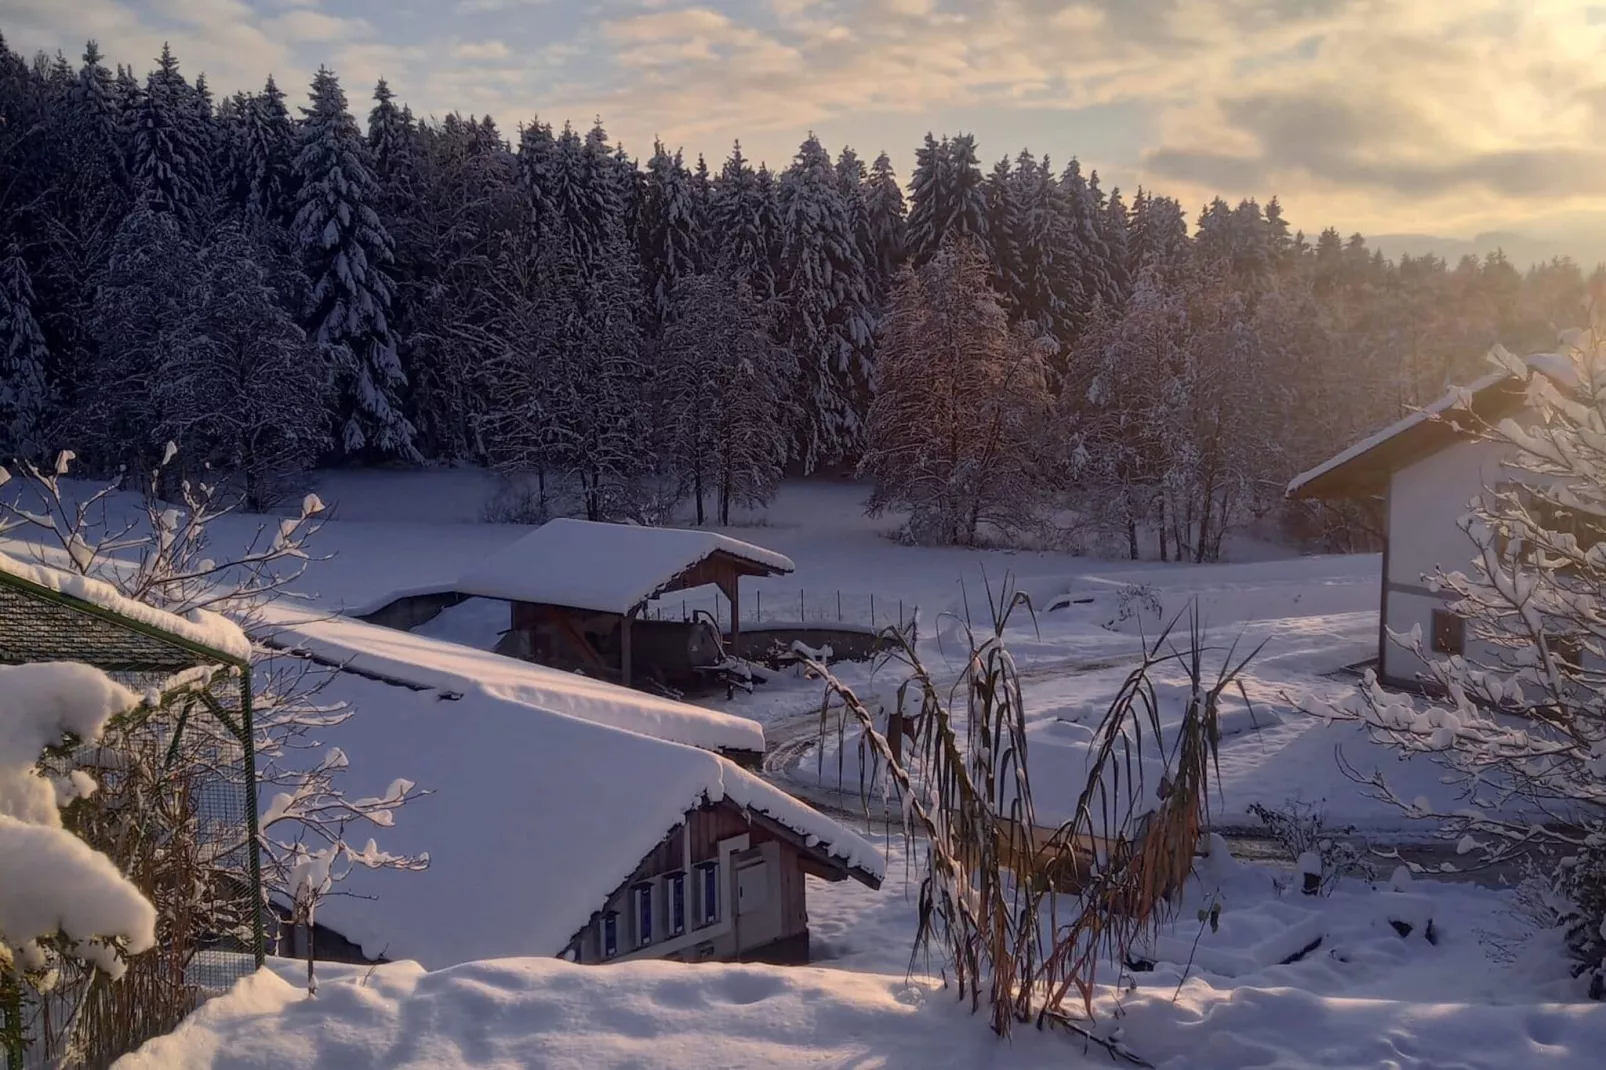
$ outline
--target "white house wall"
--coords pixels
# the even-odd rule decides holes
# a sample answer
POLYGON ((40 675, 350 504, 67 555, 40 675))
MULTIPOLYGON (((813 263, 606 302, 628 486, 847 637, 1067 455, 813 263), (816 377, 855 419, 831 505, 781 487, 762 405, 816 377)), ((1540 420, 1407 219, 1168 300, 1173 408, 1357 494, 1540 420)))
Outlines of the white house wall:
MULTIPOLYGON (((1469 441, 1456 444, 1398 470, 1391 478, 1388 496, 1388 544, 1384 577, 1387 627, 1394 632, 1409 633, 1413 626, 1420 626, 1425 648, 1431 642, 1431 612, 1447 603, 1444 597, 1429 590, 1425 578, 1438 569, 1471 572, 1474 545, 1457 525, 1475 496, 1512 476, 1503 463, 1510 449, 1494 443, 1469 441)), ((1413 682, 1426 666, 1415 654, 1383 638, 1381 677, 1398 682, 1413 682)), ((1478 656, 1469 638, 1467 655, 1478 656)))

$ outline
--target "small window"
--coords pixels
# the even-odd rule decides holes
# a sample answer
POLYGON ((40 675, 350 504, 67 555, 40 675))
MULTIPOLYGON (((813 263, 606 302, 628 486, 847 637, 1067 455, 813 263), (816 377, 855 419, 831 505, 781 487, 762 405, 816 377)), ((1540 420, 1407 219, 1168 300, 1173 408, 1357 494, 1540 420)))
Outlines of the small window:
POLYGON ((684 873, 677 873, 668 878, 669 896, 669 927, 671 935, 682 935, 686 930, 686 879, 684 873))
POLYGON ((602 942, 603 958, 608 959, 616 957, 619 951, 618 940, 618 912, 611 911, 605 914, 602 925, 602 942))
POLYGON ((653 940, 653 900, 651 884, 643 883, 636 886, 634 890, 635 900, 637 947, 649 946, 653 940))
POLYGON ((1581 660, 1584 648, 1581 637, 1577 635, 1548 636, 1549 648, 1553 655, 1566 666, 1574 669, 1581 668, 1581 660))
POLYGON ((1432 611, 1431 622, 1432 635, 1431 648, 1433 652, 1452 655, 1460 655, 1464 654, 1465 636, 1465 619, 1445 609, 1436 609, 1432 611))
POLYGON ((704 863, 699 866, 701 881, 701 924, 708 925, 717 921, 719 908, 718 879, 719 868, 717 863, 704 863))

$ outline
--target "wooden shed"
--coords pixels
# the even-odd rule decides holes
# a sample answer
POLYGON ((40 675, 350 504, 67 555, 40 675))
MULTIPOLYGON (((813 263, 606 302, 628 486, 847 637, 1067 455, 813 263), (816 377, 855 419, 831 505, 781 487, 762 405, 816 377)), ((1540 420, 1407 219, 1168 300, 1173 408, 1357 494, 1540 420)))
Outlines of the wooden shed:
POLYGON ((784 555, 713 532, 556 519, 467 571, 454 587, 458 593, 511 602, 509 635, 497 651, 557 667, 578 670, 629 685, 643 678, 662 682, 667 671, 713 664, 722 645, 717 622, 644 621, 642 612, 650 601, 665 594, 712 584, 729 600, 730 618, 726 641, 734 643, 739 634, 740 578, 790 574, 796 566, 784 555))

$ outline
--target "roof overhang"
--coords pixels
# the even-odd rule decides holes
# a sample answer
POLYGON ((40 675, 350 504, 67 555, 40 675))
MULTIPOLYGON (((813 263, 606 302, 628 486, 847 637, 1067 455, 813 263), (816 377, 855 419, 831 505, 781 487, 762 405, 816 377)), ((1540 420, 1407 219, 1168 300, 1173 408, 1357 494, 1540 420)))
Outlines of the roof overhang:
POLYGON ((1433 405, 1413 413, 1290 481, 1286 494, 1289 499, 1317 500, 1365 499, 1383 494, 1393 473, 1458 442, 1472 439, 1476 428, 1494 423, 1518 410, 1523 403, 1525 384, 1515 377, 1502 374, 1483 378, 1468 388, 1450 393, 1433 405))

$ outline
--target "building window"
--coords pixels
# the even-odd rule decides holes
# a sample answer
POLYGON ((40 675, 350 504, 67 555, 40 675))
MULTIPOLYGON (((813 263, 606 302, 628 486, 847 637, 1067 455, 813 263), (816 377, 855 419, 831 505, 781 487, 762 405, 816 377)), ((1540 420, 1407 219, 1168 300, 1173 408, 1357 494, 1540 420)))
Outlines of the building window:
POLYGON ((701 891, 701 921, 703 925, 713 924, 718 918, 719 905, 718 882, 719 867, 717 863, 711 862, 699 864, 701 891))
POLYGON ((1452 655, 1460 655, 1464 654, 1465 638, 1465 619, 1445 609, 1434 609, 1431 616, 1431 648, 1433 652, 1452 655))
POLYGON ((618 940, 618 912, 610 911, 605 914, 602 925, 602 942, 603 958, 608 959, 616 957, 619 951, 618 940))
POLYGON ((653 940, 653 905, 652 886, 648 883, 641 883, 634 887, 637 947, 649 946, 653 940))
POLYGON ((676 873, 668 878, 669 894, 669 926, 671 935, 682 935, 686 930, 686 879, 684 873, 676 873))

